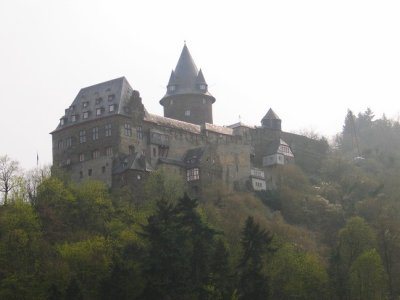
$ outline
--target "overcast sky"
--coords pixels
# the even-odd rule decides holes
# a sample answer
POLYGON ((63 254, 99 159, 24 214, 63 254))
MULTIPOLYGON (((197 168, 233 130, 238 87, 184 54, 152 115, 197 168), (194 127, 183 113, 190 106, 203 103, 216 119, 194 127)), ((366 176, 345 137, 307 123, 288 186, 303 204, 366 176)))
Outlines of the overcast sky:
POLYGON ((34 168, 38 151, 41 164, 52 163, 51 131, 55 129, 65 109, 70 105, 81 88, 119 77, 125 76, 133 88, 140 92, 145 106, 150 113, 163 114, 159 101, 164 94, 171 70, 175 68, 185 39, 198 68, 202 69, 210 90, 217 100, 213 107, 214 124, 229 125, 239 120, 252 125, 257 125, 270 107, 281 117, 284 131, 313 130, 329 137, 341 130, 348 108, 357 113, 370 107, 378 118, 384 113, 389 117, 398 118, 400 109, 400 1, 336 0, 212 1, 170 0, 166 1, 96 0, 0 0, 0 124, 1 132, 0 155, 6 154, 19 161, 24 168, 34 168))

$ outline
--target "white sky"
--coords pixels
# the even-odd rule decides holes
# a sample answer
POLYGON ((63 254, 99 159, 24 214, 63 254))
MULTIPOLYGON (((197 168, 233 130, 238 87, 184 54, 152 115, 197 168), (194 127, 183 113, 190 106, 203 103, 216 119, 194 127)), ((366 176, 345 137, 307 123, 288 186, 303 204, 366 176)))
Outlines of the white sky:
POLYGON ((166 1, 101 0, 0 0, 0 155, 7 154, 20 162, 24 168, 36 166, 36 151, 42 164, 51 163, 51 131, 57 126, 59 119, 82 87, 125 76, 134 89, 138 90, 148 111, 162 115, 162 108, 158 102, 164 94, 171 70, 175 67, 185 40, 198 67, 202 69, 210 90, 217 100, 214 106, 214 124, 227 125, 237 122, 240 114, 242 122, 257 125, 270 107, 281 117, 284 131, 312 130, 330 136, 340 131, 348 108, 357 113, 370 107, 379 118, 384 112, 389 117, 398 118, 400 109, 400 1, 311 0, 219 1, 170 0, 166 1))

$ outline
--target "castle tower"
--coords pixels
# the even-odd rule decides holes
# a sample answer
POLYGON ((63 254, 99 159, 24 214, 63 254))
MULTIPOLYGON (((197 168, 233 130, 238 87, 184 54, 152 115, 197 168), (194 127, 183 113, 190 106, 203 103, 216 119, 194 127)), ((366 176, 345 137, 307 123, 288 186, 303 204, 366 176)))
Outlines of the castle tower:
POLYGON ((265 128, 281 131, 281 120, 274 111, 270 108, 267 113, 263 118, 261 121, 262 127, 265 128))
POLYGON ((208 86, 203 75, 202 70, 198 70, 190 53, 185 43, 183 48, 175 70, 172 71, 167 87, 167 91, 163 98, 160 100, 160 104, 164 107, 164 116, 170 118, 179 120, 195 124, 201 125, 205 123, 213 123, 212 110, 212 105, 215 101, 215 99, 208 91, 208 86))

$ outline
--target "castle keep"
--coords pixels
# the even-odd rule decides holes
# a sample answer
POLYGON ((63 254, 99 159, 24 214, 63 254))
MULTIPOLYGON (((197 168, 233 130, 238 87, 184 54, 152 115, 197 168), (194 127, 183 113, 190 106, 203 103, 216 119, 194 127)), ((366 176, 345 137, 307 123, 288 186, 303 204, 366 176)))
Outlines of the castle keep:
POLYGON ((273 171, 276 166, 293 162, 296 152, 296 141, 300 140, 304 145, 309 139, 281 131, 281 119, 270 108, 261 121, 261 126, 249 126, 240 122, 229 126, 221 126, 213 124, 212 106, 216 99, 210 94, 202 69, 198 70, 185 44, 176 67, 171 73, 166 93, 159 102, 164 107, 164 117, 149 113, 145 108, 138 92, 133 89, 124 77, 119 78, 81 89, 75 99, 62 117, 58 126, 52 133, 53 147, 53 164, 62 168, 77 182, 89 178, 101 180, 111 187, 127 186, 139 190, 149 173, 159 168, 163 168, 184 178, 193 194, 200 194, 203 188, 213 182, 219 181, 229 188, 262 190, 274 188, 273 171))

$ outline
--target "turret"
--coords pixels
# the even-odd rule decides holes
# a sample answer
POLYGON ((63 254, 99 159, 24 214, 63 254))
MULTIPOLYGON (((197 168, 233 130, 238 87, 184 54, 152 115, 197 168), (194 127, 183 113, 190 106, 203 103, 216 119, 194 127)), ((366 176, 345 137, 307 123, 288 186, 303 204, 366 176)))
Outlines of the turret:
POLYGON ((267 113, 263 118, 261 121, 262 127, 265 128, 281 131, 281 120, 274 111, 270 108, 267 113))
POLYGON ((160 104, 164 107, 164 116, 167 117, 195 124, 201 125, 205 123, 213 123, 212 112, 212 105, 215 101, 215 99, 208 91, 208 86, 204 77, 202 70, 198 70, 190 53, 185 43, 183 48, 175 70, 172 70, 167 87, 167 91, 163 98, 160 100, 160 104))

